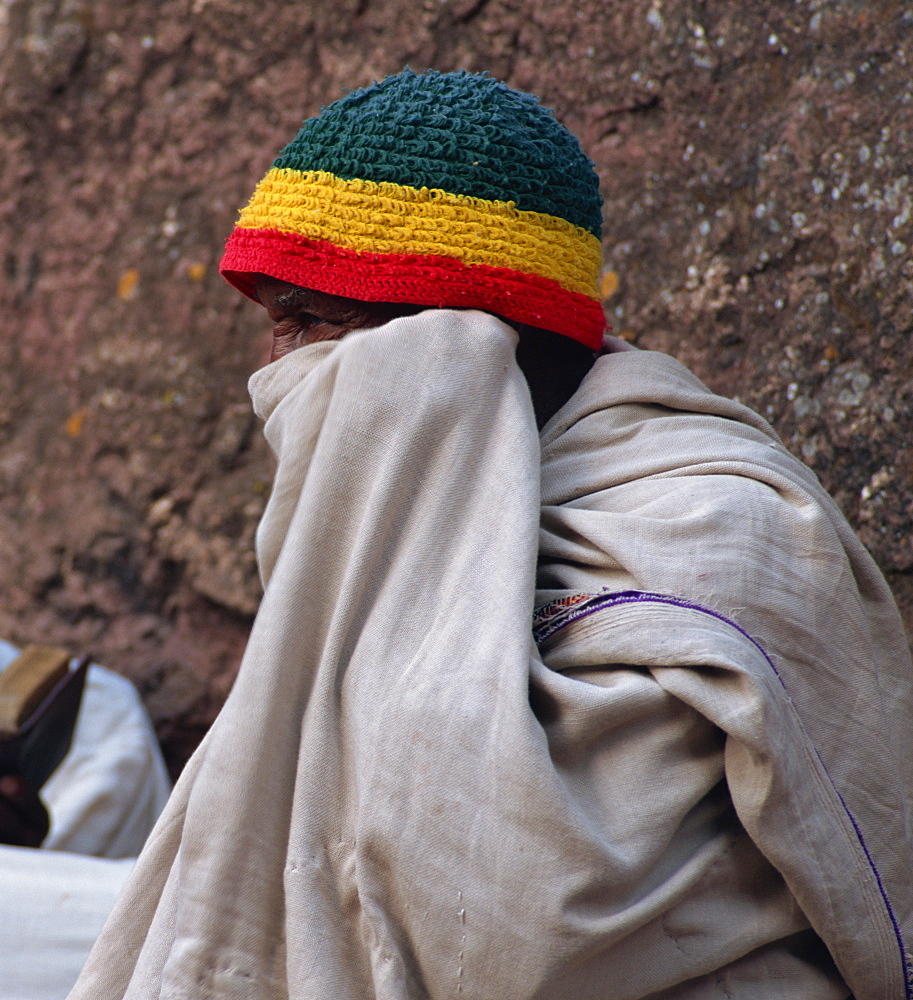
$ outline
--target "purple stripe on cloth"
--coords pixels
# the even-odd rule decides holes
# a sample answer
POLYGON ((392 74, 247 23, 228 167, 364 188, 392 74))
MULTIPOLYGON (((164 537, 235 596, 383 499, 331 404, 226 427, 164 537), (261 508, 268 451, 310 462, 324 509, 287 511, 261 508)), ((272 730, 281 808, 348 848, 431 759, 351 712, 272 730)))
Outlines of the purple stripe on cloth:
MULTIPOLYGON (((546 605, 535 612, 533 624, 533 636, 538 645, 568 625, 600 611, 626 604, 658 604, 669 605, 705 614, 731 627, 747 640, 760 652, 779 682, 788 700, 792 703, 787 687, 779 671, 765 649, 747 632, 735 622, 718 612, 694 602, 667 594, 635 591, 619 591, 561 598, 546 605)), ((904 976, 906 1000, 913 1000, 913 961, 907 952, 899 924, 880 875, 856 819, 835 784, 819 752, 812 747, 833 790, 852 826, 875 878, 897 939, 904 976)))

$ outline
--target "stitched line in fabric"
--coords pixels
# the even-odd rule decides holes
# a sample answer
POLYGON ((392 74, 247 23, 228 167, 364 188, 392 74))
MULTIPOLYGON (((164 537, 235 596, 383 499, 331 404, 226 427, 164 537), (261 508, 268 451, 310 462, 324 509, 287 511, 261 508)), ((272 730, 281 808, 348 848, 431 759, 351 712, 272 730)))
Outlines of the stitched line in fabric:
POLYGON ((236 228, 228 240, 219 271, 238 289, 255 299, 253 273, 262 272, 279 279, 321 291, 369 301, 409 302, 418 305, 454 308, 476 308, 568 336, 596 350, 601 346, 605 320, 600 304, 537 275, 478 265, 467 265, 453 258, 396 254, 359 253, 287 233, 236 228))
POLYGON ((491 201, 429 189, 357 179, 344 180, 324 171, 301 172, 286 168, 272 168, 258 185, 248 206, 241 211, 238 226, 247 229, 276 229, 358 251, 444 256, 470 263, 536 274, 583 295, 598 300, 597 279, 601 264, 601 244, 591 233, 562 219, 542 213, 517 210, 512 202, 491 201))
MULTIPOLYGON (((543 606, 534 615, 533 636, 538 644, 573 622, 605 609, 626 604, 666 604, 703 613, 728 625, 750 642, 762 655, 789 698, 788 689, 772 659, 758 642, 735 622, 714 610, 690 601, 665 594, 634 591, 623 591, 590 595, 575 595, 571 598, 563 598, 543 606)), ((812 747, 830 784, 853 828, 874 876, 893 927, 900 951, 901 964, 904 971, 905 993, 907 1000, 913 999, 913 989, 905 944, 898 922, 881 877, 855 818, 835 784, 817 750, 812 747)))

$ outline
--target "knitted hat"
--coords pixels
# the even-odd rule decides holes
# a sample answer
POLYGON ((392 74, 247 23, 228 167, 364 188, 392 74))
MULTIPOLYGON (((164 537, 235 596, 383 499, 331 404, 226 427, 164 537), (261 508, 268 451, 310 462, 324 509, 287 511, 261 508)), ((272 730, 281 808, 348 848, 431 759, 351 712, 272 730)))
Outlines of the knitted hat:
POLYGON ((254 300, 256 272, 305 287, 357 299, 431 306, 477 308, 570 337, 596 350, 605 325, 597 285, 601 261, 601 200, 596 172, 573 136, 534 98, 482 74, 404 71, 370 87, 350 93, 304 123, 296 138, 285 147, 257 188, 228 241, 219 270, 230 283, 254 300))

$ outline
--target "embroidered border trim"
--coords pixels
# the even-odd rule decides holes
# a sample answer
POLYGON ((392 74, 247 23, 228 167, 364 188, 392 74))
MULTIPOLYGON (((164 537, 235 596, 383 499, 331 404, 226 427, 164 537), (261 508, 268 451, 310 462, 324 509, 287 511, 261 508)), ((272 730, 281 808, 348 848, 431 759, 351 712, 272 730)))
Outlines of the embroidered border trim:
MULTIPOLYGON (((534 614, 533 634, 537 645, 575 621, 609 608, 627 604, 665 604, 705 614, 733 628, 753 645, 764 658, 788 697, 789 692, 781 675, 769 654, 751 635, 735 622, 718 612, 689 600, 661 593, 632 591, 571 595, 540 607, 534 614)), ((880 874, 856 820, 830 775, 816 748, 815 753, 831 786, 850 822, 875 878, 898 943, 907 1000, 913 1000, 913 967, 895 914, 880 874)))

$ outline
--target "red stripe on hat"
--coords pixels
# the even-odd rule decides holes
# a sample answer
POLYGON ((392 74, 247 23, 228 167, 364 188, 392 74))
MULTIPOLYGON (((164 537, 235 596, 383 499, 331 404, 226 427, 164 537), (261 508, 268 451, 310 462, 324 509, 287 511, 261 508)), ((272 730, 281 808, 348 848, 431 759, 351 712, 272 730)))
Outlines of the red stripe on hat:
POLYGON ((606 324, 600 303, 538 275, 484 265, 468 265, 452 257, 430 255, 386 254, 351 250, 277 230, 236 228, 228 239, 219 272, 236 288, 256 301, 253 275, 260 273, 303 287, 365 301, 399 302, 443 308, 476 308, 518 322, 564 335, 598 351, 606 324))

